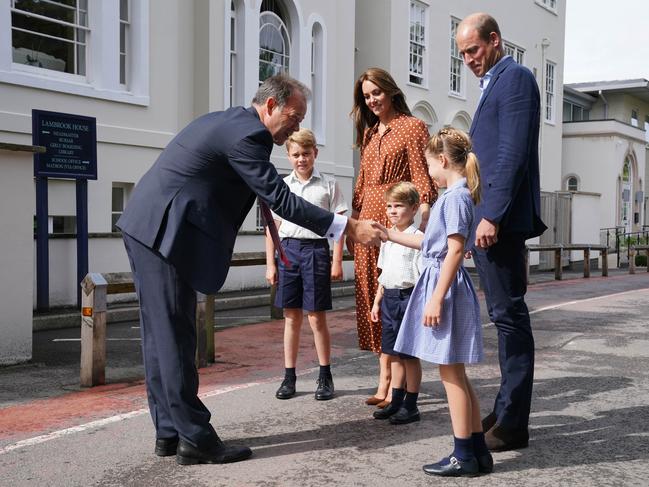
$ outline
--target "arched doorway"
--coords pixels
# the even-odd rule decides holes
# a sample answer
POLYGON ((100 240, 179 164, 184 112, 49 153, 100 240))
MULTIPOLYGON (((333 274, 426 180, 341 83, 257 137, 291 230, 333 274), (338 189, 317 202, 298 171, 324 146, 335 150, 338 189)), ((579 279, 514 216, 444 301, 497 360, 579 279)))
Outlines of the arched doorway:
POLYGON ((633 190, 634 173, 633 162, 630 156, 626 156, 619 179, 619 206, 618 225, 624 227, 625 234, 632 232, 633 218, 633 201, 634 197, 633 190))

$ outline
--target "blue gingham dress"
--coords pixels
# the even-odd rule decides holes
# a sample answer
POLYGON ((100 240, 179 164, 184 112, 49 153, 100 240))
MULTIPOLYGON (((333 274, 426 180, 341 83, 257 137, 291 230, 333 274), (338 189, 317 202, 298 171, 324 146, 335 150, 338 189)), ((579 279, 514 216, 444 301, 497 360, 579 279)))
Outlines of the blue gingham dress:
POLYGON ((422 271, 409 301, 395 345, 394 350, 406 354, 437 364, 476 363, 483 359, 482 330, 480 319, 479 304, 472 281, 463 265, 459 268, 455 279, 444 298, 440 324, 436 327, 424 327, 423 322, 424 307, 431 296, 439 278, 441 265, 448 251, 447 236, 459 234, 465 237, 465 252, 471 248, 475 239, 474 205, 464 177, 447 189, 432 207, 422 244, 422 271))

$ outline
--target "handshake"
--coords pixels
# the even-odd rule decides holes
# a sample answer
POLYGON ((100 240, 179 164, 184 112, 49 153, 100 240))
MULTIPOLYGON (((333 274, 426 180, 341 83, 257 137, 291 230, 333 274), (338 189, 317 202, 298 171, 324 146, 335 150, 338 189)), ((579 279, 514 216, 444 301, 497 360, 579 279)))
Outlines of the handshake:
POLYGON ((379 246, 383 242, 388 241, 388 231, 382 224, 369 220, 358 220, 354 218, 349 218, 344 233, 347 235, 348 239, 361 244, 369 246, 379 246))

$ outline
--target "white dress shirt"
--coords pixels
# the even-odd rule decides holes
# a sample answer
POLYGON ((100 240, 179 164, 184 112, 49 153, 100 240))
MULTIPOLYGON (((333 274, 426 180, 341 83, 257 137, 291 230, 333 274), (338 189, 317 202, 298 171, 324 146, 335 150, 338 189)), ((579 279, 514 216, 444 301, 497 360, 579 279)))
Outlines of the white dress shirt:
MULTIPOLYGON (((382 243, 378 259, 377 265, 382 271, 377 281, 386 289, 406 289, 414 286, 418 279, 421 271, 421 250, 408 247, 389 241, 382 243)), ((413 224, 403 231, 403 233, 424 235, 413 224)))
MULTIPOLYGON (((347 218, 338 214, 349 210, 338 185, 334 178, 320 173, 315 167, 311 176, 306 182, 301 181, 293 170, 284 180, 294 194, 317 206, 334 213, 334 219, 324 238, 313 232, 287 220, 282 220, 279 230, 280 238, 318 239, 327 238, 339 240, 346 226, 347 218)), ((274 219, 281 220, 279 216, 273 214, 274 219)))

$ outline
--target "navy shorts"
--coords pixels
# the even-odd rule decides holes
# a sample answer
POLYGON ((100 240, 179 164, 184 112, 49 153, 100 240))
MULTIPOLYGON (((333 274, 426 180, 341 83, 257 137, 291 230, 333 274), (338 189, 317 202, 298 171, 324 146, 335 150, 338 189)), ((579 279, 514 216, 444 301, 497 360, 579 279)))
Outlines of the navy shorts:
POLYGON ((305 239, 285 238, 280 242, 291 265, 289 269, 279 260, 279 280, 275 300, 275 306, 282 308, 298 308, 308 311, 323 311, 332 309, 331 284, 331 260, 328 239, 305 239))
POLYGON ((389 355, 398 356, 403 359, 409 359, 416 358, 409 355, 400 353, 395 351, 394 347, 401 323, 411 295, 414 288, 408 288, 406 289, 384 289, 384 293, 381 305, 382 337, 381 346, 381 351, 389 355))

